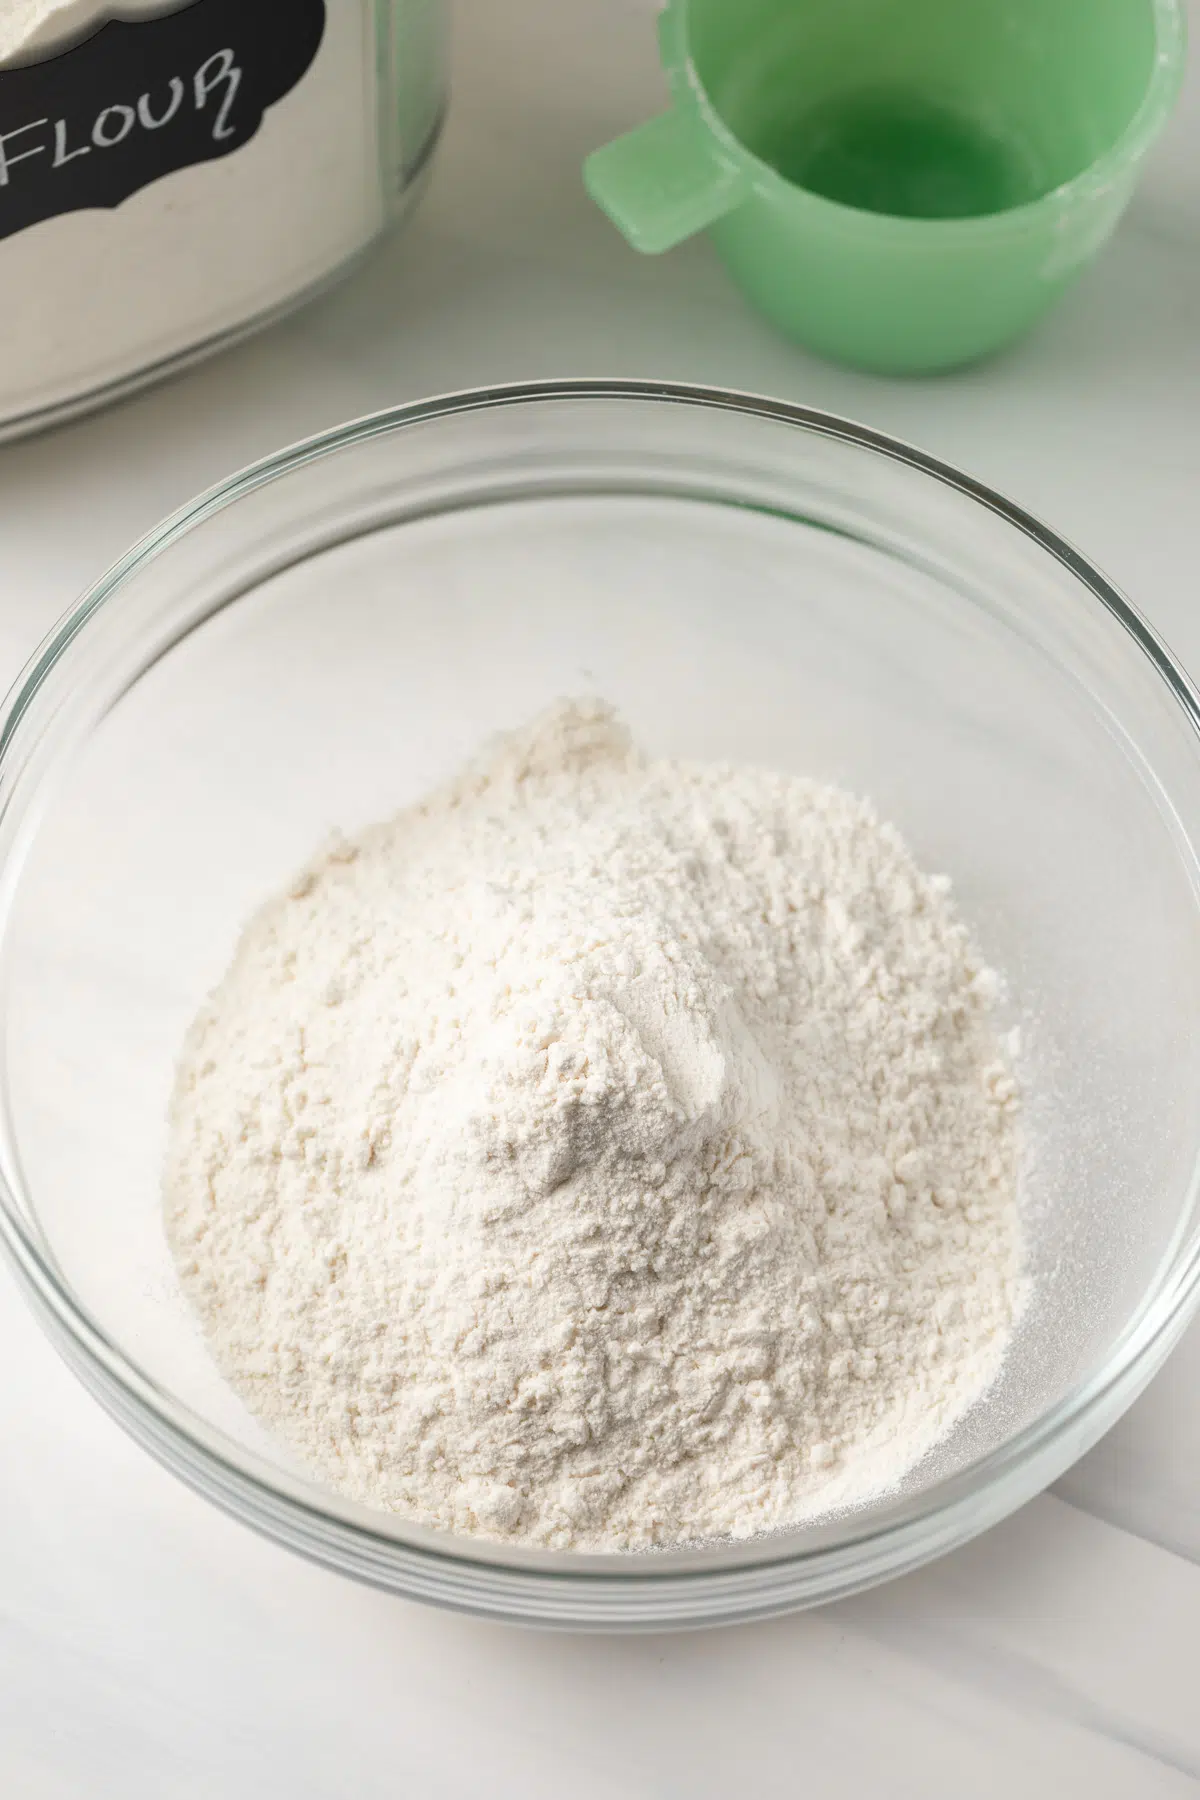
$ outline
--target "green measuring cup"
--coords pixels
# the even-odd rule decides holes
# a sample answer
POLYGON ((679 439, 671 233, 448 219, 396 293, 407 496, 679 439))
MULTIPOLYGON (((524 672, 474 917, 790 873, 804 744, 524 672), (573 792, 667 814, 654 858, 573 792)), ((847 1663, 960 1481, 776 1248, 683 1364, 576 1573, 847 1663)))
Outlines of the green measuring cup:
POLYGON ((705 227, 750 299, 783 330, 830 357, 888 372, 930 371, 966 363, 1012 340, 1048 307, 1107 241, 1134 189, 1139 164, 1168 117, 1182 78, 1185 33, 1180 0, 671 0, 660 18, 660 47, 672 94, 671 109, 590 156, 583 172, 590 193, 637 250, 658 253, 705 227))

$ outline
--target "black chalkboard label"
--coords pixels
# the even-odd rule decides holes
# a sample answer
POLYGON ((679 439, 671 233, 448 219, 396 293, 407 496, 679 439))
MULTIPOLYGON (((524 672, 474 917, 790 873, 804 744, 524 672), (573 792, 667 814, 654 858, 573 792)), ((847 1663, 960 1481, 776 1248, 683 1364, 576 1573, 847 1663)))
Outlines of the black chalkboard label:
POLYGON ((266 110, 295 88, 312 64, 326 28, 326 0, 193 0, 178 11, 135 22, 112 20, 64 52, 27 66, 0 70, 0 240, 55 215, 79 209, 114 208, 141 188, 179 169, 232 154, 256 135, 266 110))

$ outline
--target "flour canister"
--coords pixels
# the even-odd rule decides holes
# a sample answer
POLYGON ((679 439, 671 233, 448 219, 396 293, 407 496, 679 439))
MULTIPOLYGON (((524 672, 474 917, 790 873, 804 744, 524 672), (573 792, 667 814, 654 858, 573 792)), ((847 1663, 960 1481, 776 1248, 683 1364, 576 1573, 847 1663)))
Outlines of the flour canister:
POLYGON ((435 145, 445 97, 442 0, 96 0, 0 0, 0 282, 5 314, 0 336, 0 437, 17 435, 102 403, 223 344, 297 304, 347 268, 403 211, 435 145))

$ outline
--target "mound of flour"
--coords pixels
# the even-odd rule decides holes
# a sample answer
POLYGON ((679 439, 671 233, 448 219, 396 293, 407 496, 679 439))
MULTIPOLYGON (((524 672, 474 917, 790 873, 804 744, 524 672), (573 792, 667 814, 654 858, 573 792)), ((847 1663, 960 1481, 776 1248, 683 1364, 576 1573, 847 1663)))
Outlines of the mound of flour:
POLYGON ((337 1490, 426 1524, 523 1543, 600 1551, 753 1534, 866 1498, 908 1472, 996 1376, 1020 1296, 1021 1235, 1016 1199, 1016 1086, 988 1014, 997 986, 956 917, 945 880, 921 875, 897 834, 858 799, 806 780, 742 768, 644 762, 604 705, 563 703, 419 808, 330 851, 257 916, 185 1045, 173 1108, 165 1203, 170 1245, 221 1368, 256 1414, 337 1490))

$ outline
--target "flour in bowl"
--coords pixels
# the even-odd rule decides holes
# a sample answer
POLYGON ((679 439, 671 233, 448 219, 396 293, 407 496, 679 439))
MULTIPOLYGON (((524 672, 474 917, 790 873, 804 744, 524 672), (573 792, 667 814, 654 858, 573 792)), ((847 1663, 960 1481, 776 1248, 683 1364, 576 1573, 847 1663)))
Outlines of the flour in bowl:
POLYGON ((753 769, 643 760, 607 706, 568 702, 501 742, 456 782, 390 823, 332 848, 255 918, 184 1048, 173 1107, 165 1200, 169 1242, 221 1369, 255 1413, 334 1489, 422 1524, 523 1544, 592 1551, 661 1546, 770 1531, 879 1494, 909 1471, 995 1379, 1022 1296, 1022 1238, 1017 1199, 1017 1086, 991 1013, 998 986, 957 917, 946 880, 921 874, 898 835, 862 801, 812 781, 753 769))

